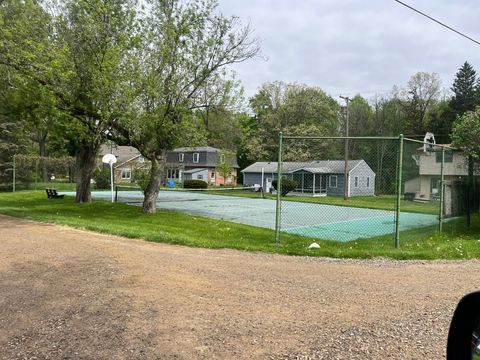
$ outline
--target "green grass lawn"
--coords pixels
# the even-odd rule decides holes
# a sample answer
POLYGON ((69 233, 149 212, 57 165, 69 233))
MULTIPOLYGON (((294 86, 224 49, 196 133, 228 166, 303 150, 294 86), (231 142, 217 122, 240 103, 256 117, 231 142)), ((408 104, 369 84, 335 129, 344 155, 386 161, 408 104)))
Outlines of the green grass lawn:
POLYGON ((362 258, 385 257, 400 259, 447 259, 480 258, 480 229, 478 216, 473 219, 474 226, 468 231, 458 232, 465 228, 460 221, 450 221, 445 224, 445 232, 441 234, 436 232, 434 227, 401 232, 401 249, 394 249, 392 235, 343 243, 313 239, 295 235, 283 234, 280 245, 275 244, 273 230, 255 227, 168 211, 159 211, 155 214, 143 214, 140 208, 118 203, 113 204, 105 201, 95 201, 89 204, 75 204, 72 197, 61 199, 47 199, 44 191, 24 191, 13 193, 0 193, 0 213, 39 221, 64 225, 132 238, 140 238, 150 241, 210 248, 227 248, 295 255, 362 258), (317 250, 307 250, 308 245, 315 240, 322 247, 317 250))

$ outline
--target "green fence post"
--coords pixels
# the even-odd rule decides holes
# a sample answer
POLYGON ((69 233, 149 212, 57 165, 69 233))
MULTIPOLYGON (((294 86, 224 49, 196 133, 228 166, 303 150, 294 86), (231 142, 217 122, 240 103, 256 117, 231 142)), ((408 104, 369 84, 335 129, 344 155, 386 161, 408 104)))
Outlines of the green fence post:
POLYGON ((439 220, 439 232, 442 232, 443 228, 443 216, 444 196, 444 171, 445 153, 445 149, 443 146, 441 149, 441 161, 440 182, 440 189, 439 220))
POLYGON ((396 204, 395 239, 395 247, 398 248, 400 247, 400 210, 401 202, 402 182, 403 160, 403 148, 404 138, 403 134, 399 134, 399 151, 397 167, 397 195, 396 204))
POLYGON ((467 190, 467 194, 466 198, 467 198, 466 204, 467 218, 467 227, 470 228, 471 224, 471 201, 473 185, 474 165, 474 164, 472 156, 468 156, 468 171, 467 190))
POLYGON ((276 209, 275 232, 275 240, 278 245, 280 241, 281 217, 281 194, 282 172, 282 163, 283 141, 283 135, 281 131, 279 134, 278 161, 277 168, 277 190, 276 209))
POLYGON ((15 192, 16 188, 16 158, 15 160, 16 155, 13 155, 13 181, 12 192, 15 192))

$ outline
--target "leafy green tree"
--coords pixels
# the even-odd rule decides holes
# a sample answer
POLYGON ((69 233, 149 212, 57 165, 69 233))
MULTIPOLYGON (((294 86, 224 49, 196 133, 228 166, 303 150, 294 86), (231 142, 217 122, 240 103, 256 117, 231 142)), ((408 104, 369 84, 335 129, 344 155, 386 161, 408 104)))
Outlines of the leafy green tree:
MULTIPOLYGON (((397 136, 405 131, 407 119, 404 109, 404 102, 399 97, 395 87, 391 94, 375 98, 372 104, 373 116, 372 124, 373 130, 372 135, 377 136, 397 136)), ((391 194, 395 193, 395 186, 392 180, 396 178, 397 146, 398 142, 390 140, 384 140, 371 143, 375 150, 369 156, 364 158, 367 162, 376 173, 375 182, 375 190, 377 194, 391 194)))
POLYGON ((434 107, 438 100, 440 93, 441 85, 441 81, 437 73, 418 72, 412 76, 408 82, 406 89, 403 90, 404 104, 404 108, 408 121, 407 127, 405 133, 410 134, 422 134, 426 132, 427 128, 427 113, 434 107))
MULTIPOLYGON (((357 94, 349 103, 349 136, 372 136, 374 131, 373 126, 373 114, 371 106, 364 98, 357 94)), ((363 140, 358 141, 354 140, 349 140, 349 152, 351 160, 361 158, 362 155, 371 148, 368 143, 363 140)))
POLYGON ((15 74, 8 68, 0 65, 0 185, 12 183, 13 156, 27 151, 29 143, 28 133, 23 130, 27 127, 27 123, 16 110, 18 106, 22 101, 16 88, 18 80, 15 74))
POLYGON ((480 106, 478 106, 475 111, 467 112, 456 119, 453 126, 452 139, 453 140, 452 144, 456 147, 462 149, 467 155, 472 156, 476 161, 480 159, 480 106))
POLYGON ((251 28, 242 26, 237 18, 226 18, 217 12, 217 2, 213 0, 184 2, 179 0, 152 0, 147 2, 150 11, 144 16, 143 23, 141 48, 136 56, 137 61, 132 85, 137 90, 135 105, 115 126, 116 132, 137 148, 151 164, 149 183, 144 192, 143 211, 149 213, 156 212, 156 201, 165 168, 166 152, 182 143, 186 131, 190 130, 189 114, 194 110, 205 106, 216 92, 205 92, 205 86, 225 81, 225 67, 230 64, 244 61, 256 55, 259 49, 256 40, 251 38, 251 28))
POLYGON ((233 168, 232 167, 228 161, 224 161, 223 164, 221 161, 217 166, 218 169, 220 174, 222 177, 224 182, 222 183, 225 185, 227 185, 227 179, 231 176, 233 172, 233 168))
POLYGON ((222 109, 215 109, 210 112, 209 128, 205 131, 207 131, 208 140, 207 141, 209 145, 223 150, 236 151, 242 139, 242 123, 248 115, 244 113, 238 113, 222 109))
POLYGON ((74 129, 76 134, 74 138, 77 177, 76 202, 90 201, 90 180, 95 168, 96 154, 109 133, 111 125, 126 109, 131 98, 129 91, 129 60, 128 56, 136 44, 135 18, 134 3, 128 0, 82 0, 66 2, 65 13, 58 19, 59 39, 59 47, 67 50, 65 61, 71 73, 70 82, 64 89, 69 98, 68 104, 74 109, 70 112, 75 121, 74 129))
MULTIPOLYGON (((250 100, 250 105, 254 115, 253 120, 247 123, 244 129, 242 145, 242 156, 246 156, 250 162, 261 160, 276 160, 278 145, 278 135, 280 131, 290 135, 305 136, 319 136, 338 135, 339 127, 339 105, 334 99, 318 88, 295 84, 287 84, 282 82, 264 83, 258 92, 250 100)), ((285 160, 295 160, 318 158, 318 154, 322 153, 328 156, 336 151, 326 143, 316 142, 314 146, 308 141, 297 141, 294 146, 285 146, 285 160)))
POLYGON ((14 69, 23 76, 48 89, 56 98, 58 108, 64 111, 70 117, 67 131, 75 149, 77 181, 76 202, 90 202, 90 181, 95 167, 96 153, 108 134, 112 122, 125 112, 125 107, 129 102, 130 93, 128 84, 131 67, 127 57, 136 44, 136 21, 133 1, 125 0, 68 0, 52 10, 42 3, 32 0, 21 1, 7 0, 0 4, 0 63, 14 69))
POLYGON ((451 135, 453 123, 457 115, 454 109, 450 105, 449 101, 445 100, 439 102, 435 107, 431 109, 427 116, 428 120, 428 131, 435 133, 435 138, 437 143, 446 144, 451 142, 451 135))

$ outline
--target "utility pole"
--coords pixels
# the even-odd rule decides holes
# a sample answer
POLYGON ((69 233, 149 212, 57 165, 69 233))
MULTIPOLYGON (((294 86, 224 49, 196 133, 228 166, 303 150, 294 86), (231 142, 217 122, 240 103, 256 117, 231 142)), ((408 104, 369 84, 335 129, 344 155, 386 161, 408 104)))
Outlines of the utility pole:
POLYGON ((345 97, 340 95, 340 98, 344 99, 346 103, 344 115, 344 130, 345 139, 344 162, 344 200, 347 200, 348 196, 348 184, 349 180, 348 175, 348 169, 349 147, 349 111, 348 107, 349 103, 352 100, 348 97, 345 97))

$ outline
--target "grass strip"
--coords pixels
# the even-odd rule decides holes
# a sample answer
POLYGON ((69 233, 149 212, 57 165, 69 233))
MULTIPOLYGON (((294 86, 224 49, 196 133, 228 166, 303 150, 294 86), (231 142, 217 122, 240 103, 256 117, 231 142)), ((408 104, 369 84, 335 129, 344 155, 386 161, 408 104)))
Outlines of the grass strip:
POLYGON ((149 241, 208 248, 227 248, 293 255, 323 256, 341 258, 363 258, 384 257, 396 259, 459 259, 480 258, 480 234, 479 218, 474 216, 472 229, 465 231, 464 220, 456 220, 448 222, 444 225, 445 231, 441 234, 435 231, 435 226, 401 232, 401 249, 393 248, 393 236, 389 235, 343 243, 309 238, 290 234, 282 234, 281 244, 277 245, 274 241, 274 234, 272 230, 169 211, 159 211, 155 214, 143 214, 140 208, 123 204, 98 201, 86 204, 76 204, 71 196, 61 199, 47 199, 44 191, 22 191, 14 193, 0 193, 0 213, 48 223, 60 224, 93 231, 132 238, 140 238, 149 241), (307 247, 314 241, 320 244, 320 249, 308 251, 307 247))

